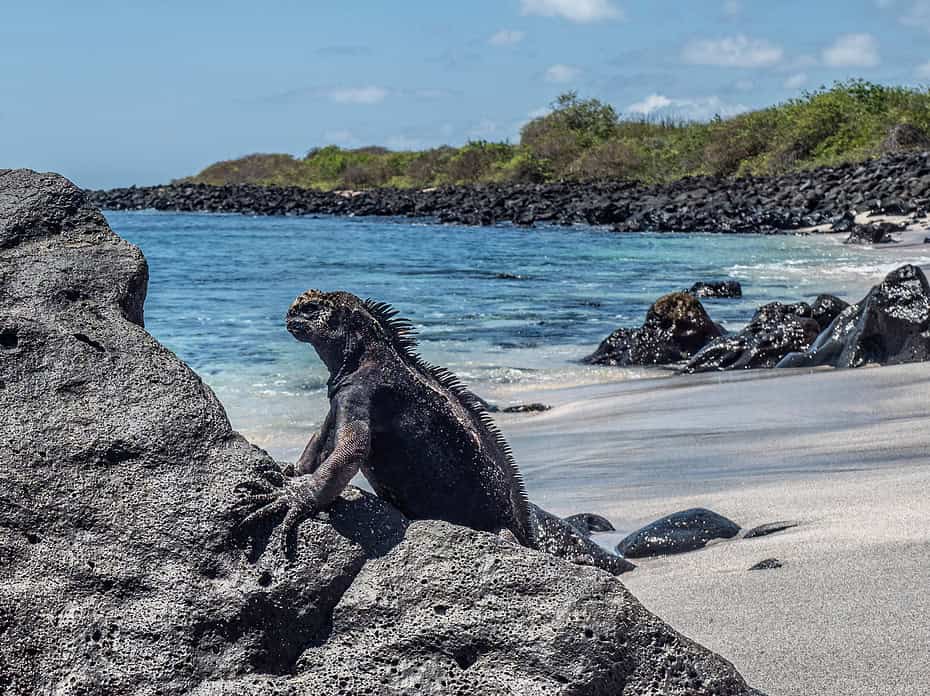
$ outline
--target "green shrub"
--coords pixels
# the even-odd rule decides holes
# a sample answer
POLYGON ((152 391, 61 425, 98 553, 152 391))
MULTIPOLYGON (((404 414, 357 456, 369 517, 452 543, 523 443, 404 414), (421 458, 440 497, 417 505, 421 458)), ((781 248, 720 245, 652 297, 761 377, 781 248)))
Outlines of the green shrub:
POLYGON ((393 186, 424 187, 490 181, 540 182, 569 178, 629 178, 651 183, 666 182, 693 175, 741 176, 751 174, 772 174, 865 159, 885 152, 930 147, 930 92, 924 89, 880 85, 860 80, 851 80, 824 87, 778 105, 725 119, 717 117, 708 122, 687 122, 644 118, 620 120, 612 107, 596 99, 580 99, 575 91, 561 95, 552 105, 552 112, 528 122, 521 130, 520 145, 475 141, 458 148, 445 146, 418 152, 393 152, 378 146, 349 149, 332 146, 312 149, 302 160, 284 154, 258 154, 214 164, 188 180, 210 184, 247 183, 306 186, 324 189, 393 186))

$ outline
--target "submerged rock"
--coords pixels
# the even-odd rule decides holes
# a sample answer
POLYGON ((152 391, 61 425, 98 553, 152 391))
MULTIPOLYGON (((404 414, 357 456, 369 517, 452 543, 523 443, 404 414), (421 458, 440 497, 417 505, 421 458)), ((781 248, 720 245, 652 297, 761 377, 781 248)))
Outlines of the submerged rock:
POLYGON ((720 281, 707 282, 701 281, 694 284, 687 292, 692 295, 698 298, 738 298, 742 297, 742 290, 741 285, 738 281, 732 280, 720 281))
POLYGON ((808 367, 822 365, 847 368, 873 364, 894 364, 924 361, 930 359, 930 288, 922 269, 913 265, 905 265, 888 274, 882 283, 872 288, 866 297, 857 304, 846 308, 806 351, 786 356, 778 367, 808 367))
POLYGON ((590 693, 642 694, 661 683, 664 694, 754 695, 729 662, 686 639, 646 611, 615 577, 511 544, 492 535, 433 521, 409 524, 383 500, 350 488, 325 515, 300 525, 295 557, 286 563, 270 525, 252 540, 236 534, 235 485, 271 459, 232 430, 222 407, 198 376, 142 328, 147 268, 140 250, 116 236, 79 190, 59 176, 0 169, 0 437, 0 633, 0 690, 11 696, 38 694, 132 696, 304 694, 590 693))
POLYGON ((721 329, 711 320, 700 301, 688 293, 680 292, 666 295, 658 299, 649 309, 643 326, 635 330, 620 328, 603 341, 594 353, 583 360, 590 364, 619 366, 672 364, 686 359, 698 351, 710 341, 721 335, 721 329))
POLYGON ((702 548, 712 539, 728 539, 737 535, 741 528, 730 520, 712 511, 702 508, 693 508, 666 516, 646 526, 624 538, 617 546, 617 552, 628 558, 638 558, 687 552, 702 548))

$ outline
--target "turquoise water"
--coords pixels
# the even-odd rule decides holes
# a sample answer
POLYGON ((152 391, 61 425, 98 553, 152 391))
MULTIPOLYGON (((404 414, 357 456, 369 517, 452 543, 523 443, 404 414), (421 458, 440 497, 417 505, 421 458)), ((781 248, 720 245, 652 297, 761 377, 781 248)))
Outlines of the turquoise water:
POLYGON ((293 298, 307 288, 341 289, 394 304, 419 329, 423 356, 456 372, 480 392, 494 385, 564 384, 627 378, 640 372, 582 366, 577 362, 618 325, 640 325, 649 305, 659 296, 701 280, 736 278, 744 284, 743 300, 705 300, 710 315, 731 329, 746 322, 756 307, 771 300, 797 301, 826 291, 854 299, 887 268, 865 249, 845 247, 834 237, 620 234, 594 228, 468 228, 392 219, 256 217, 146 212, 107 212, 113 230, 142 248, 149 261, 151 277, 145 313, 147 329, 200 373, 222 400, 235 427, 279 456, 293 456, 325 414, 325 370, 309 347, 294 340, 285 330, 283 316, 293 298))

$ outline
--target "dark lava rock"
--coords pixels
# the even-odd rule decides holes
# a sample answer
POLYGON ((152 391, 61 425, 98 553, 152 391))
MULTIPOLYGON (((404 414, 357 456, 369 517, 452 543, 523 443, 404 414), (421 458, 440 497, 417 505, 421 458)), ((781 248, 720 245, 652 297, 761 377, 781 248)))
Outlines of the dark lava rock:
POLYGON ((592 513, 578 513, 565 518, 564 521, 570 524, 579 530, 585 535, 589 535, 593 532, 605 532, 616 531, 611 522, 602 516, 592 513))
POLYGON ((550 405, 539 403, 532 403, 528 404, 520 404, 506 407, 500 410, 504 413, 523 413, 544 412, 553 409, 550 405))
POLYGON ((850 211, 846 211, 832 220, 831 221, 831 232, 842 233, 849 233, 856 227, 856 216, 854 212, 850 211))
POLYGON ((552 409, 550 405, 540 403, 518 404, 502 408, 479 397, 479 400, 485 409, 490 413, 525 413, 544 412, 552 409))
POLYGON ((702 548, 712 539, 730 539, 739 533, 740 527, 730 520, 705 508, 695 508, 670 514, 646 526, 624 538, 617 546, 617 552, 628 558, 638 558, 687 552, 702 548))
POLYGON ((750 571, 777 569, 783 567, 783 563, 779 560, 775 558, 769 558, 758 563, 749 568, 750 571))
POLYGON ((727 370, 765 368, 772 368, 789 353, 804 350, 811 345, 821 331, 821 327, 813 317, 812 307, 803 302, 789 305, 776 302, 765 305, 757 311, 752 320, 739 334, 717 338, 690 359, 683 369, 691 373, 715 370, 727 370))
POLYGON ((906 224, 886 223, 855 225, 844 243, 849 244, 864 245, 894 243, 898 240, 893 239, 891 234, 906 229, 906 224))
POLYGON ((642 694, 661 684, 664 694, 754 695, 727 661, 686 639, 647 612, 612 575, 510 544, 492 535, 433 521, 410 524, 377 497, 350 488, 325 516, 301 524, 295 557, 287 563, 278 549, 278 532, 266 528, 253 539, 235 535, 234 486, 270 458, 232 430, 221 405, 197 375, 142 328, 147 268, 140 250, 116 236, 79 190, 57 175, 0 169, 0 438, 0 691, 9 696, 101 694, 120 696, 359 694, 537 693, 642 694))
POLYGON ((385 557, 368 562, 333 612, 329 638, 307 649, 296 664, 296 676, 288 678, 307 694, 419 694, 452 695, 565 694, 641 696, 753 695, 729 664, 679 636, 642 608, 615 577, 593 568, 570 566, 548 555, 530 553, 496 538, 442 522, 415 522, 409 529, 406 540, 385 557))
POLYGON ((789 521, 780 521, 765 524, 755 527, 744 534, 743 538, 746 539, 761 537, 786 530, 792 528, 797 527, 800 523, 789 521))
POLYGON ((806 351, 786 356, 778 367, 806 367, 830 364, 835 367, 858 367, 868 364, 893 364, 926 361, 930 356, 930 289, 923 271, 917 266, 905 265, 888 274, 882 283, 872 288, 868 295, 857 304, 846 308, 806 351))
POLYGON ((504 222, 529 227, 536 223, 608 225, 619 232, 646 230, 676 232, 775 233, 829 223, 851 210, 926 210, 930 205, 930 153, 906 151, 872 160, 771 177, 693 177, 665 184, 650 185, 624 180, 566 181, 547 183, 500 183, 419 190, 380 188, 348 195, 293 187, 267 187, 244 184, 211 186, 181 182, 172 185, 89 192, 92 204, 115 210, 146 209, 238 213, 253 215, 369 215, 427 217, 450 224, 491 225, 504 222))
POLYGON ((623 366, 636 365, 659 365, 675 363, 687 359, 713 339, 721 335, 721 330, 709 317, 699 300, 684 291, 662 296, 651 307, 641 328, 634 330, 622 328, 617 330, 602 342, 596 351, 583 360, 589 364, 623 366))
POLYGON ((827 294, 820 294, 811 305, 811 318, 814 319, 822 330, 826 329, 841 312, 847 308, 849 304, 843 300, 835 296, 827 294))
POLYGON ((580 565, 595 566, 616 576, 634 569, 635 565, 616 555, 611 553, 589 538, 589 534, 582 533, 579 528, 531 503, 530 507, 534 517, 534 528, 539 544, 540 549, 580 565))
POLYGON ((701 282, 696 283, 686 292, 698 298, 738 298, 742 297, 742 290, 741 285, 738 281, 732 280, 725 281, 701 282))

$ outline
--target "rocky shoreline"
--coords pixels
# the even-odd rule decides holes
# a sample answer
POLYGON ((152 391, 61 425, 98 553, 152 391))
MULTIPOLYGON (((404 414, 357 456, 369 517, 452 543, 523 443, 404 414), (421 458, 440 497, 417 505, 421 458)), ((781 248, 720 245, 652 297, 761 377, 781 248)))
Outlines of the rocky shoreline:
POLYGON ((888 155, 878 159, 774 177, 721 178, 717 177, 688 178, 670 184, 650 186, 628 181, 565 182, 545 184, 499 184, 417 190, 388 188, 363 191, 324 192, 303 188, 244 185, 213 186, 181 183, 151 187, 135 187, 87 192, 89 203, 102 209, 117 210, 155 209, 169 211, 231 213, 254 215, 334 215, 426 217, 445 223, 485 226, 504 222, 527 227, 538 223, 606 225, 617 231, 652 231, 754 233, 777 233, 841 222, 850 210, 880 214, 924 216, 930 208, 930 152, 888 155))
POLYGON ((768 368, 832 366, 842 368, 930 361, 930 284, 919 266, 905 264, 891 272, 858 303, 851 305, 833 295, 821 294, 810 304, 802 301, 791 304, 772 302, 759 308, 745 327, 739 333, 729 334, 709 316, 693 290, 709 286, 698 282, 691 291, 671 293, 660 298, 649 308, 643 326, 636 328, 620 327, 603 340, 592 354, 582 360, 589 364, 624 367, 672 364, 685 373, 768 368))

